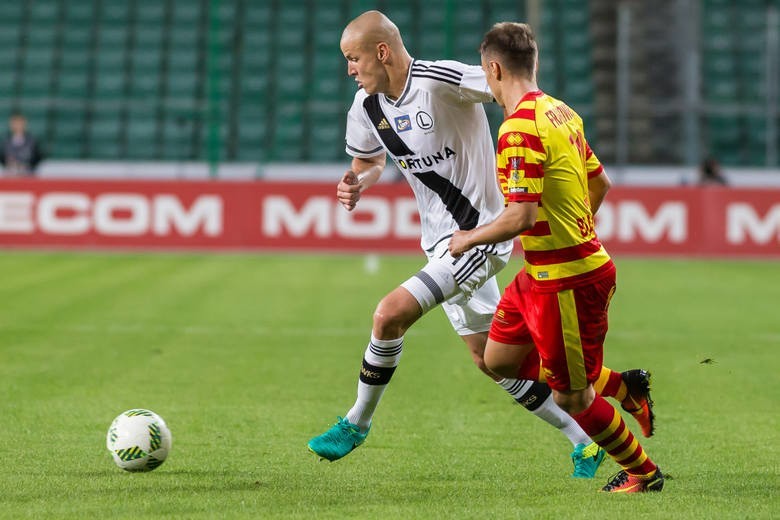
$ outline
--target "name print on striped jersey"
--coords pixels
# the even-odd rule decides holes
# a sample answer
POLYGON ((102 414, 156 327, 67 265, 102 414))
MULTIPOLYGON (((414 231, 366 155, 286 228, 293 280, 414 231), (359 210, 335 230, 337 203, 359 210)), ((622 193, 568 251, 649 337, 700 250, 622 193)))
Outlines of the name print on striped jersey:
POLYGON ((564 104, 560 104, 555 106, 551 109, 545 112, 545 115, 552 124, 556 127, 560 126, 573 119, 576 115, 573 110, 564 104))
POLYGON ((416 169, 427 168, 451 158, 452 157, 457 155, 455 151, 447 146, 445 146, 441 151, 428 155, 420 157, 414 157, 398 160, 398 164, 405 170, 416 169))

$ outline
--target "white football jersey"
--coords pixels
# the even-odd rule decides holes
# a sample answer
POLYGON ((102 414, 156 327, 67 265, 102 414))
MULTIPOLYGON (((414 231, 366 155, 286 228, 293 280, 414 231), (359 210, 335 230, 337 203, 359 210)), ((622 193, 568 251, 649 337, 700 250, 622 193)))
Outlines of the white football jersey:
POLYGON ((422 232, 421 246, 426 251, 458 229, 467 230, 494 220, 505 207, 498 183, 495 166, 495 154, 487 118, 482 103, 494 100, 481 68, 450 60, 432 61, 413 60, 403 93, 395 102, 381 94, 368 96, 363 88, 357 92, 347 118, 346 151, 351 157, 370 158, 385 152, 390 155, 413 189, 420 215, 422 232))

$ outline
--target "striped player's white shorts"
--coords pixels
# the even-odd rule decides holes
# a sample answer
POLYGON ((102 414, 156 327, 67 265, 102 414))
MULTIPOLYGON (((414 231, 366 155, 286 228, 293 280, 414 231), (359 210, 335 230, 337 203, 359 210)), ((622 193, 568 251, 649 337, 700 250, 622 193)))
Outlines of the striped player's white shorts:
POLYGON ((512 249, 512 241, 472 248, 457 259, 450 255, 448 249, 449 237, 445 237, 426 253, 429 262, 416 274, 400 285, 406 289, 416 298, 424 314, 440 303, 458 335, 465 335, 488 331, 494 313, 500 298, 500 293, 495 276, 508 262, 512 249))

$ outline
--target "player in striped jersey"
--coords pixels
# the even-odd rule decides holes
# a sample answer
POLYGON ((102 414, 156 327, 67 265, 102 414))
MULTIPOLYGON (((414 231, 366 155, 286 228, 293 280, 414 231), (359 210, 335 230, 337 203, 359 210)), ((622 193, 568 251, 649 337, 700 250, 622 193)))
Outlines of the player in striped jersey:
MULTIPOLYGON (((373 10, 359 17, 346 27, 341 43, 349 71, 360 86, 348 115, 346 152, 353 157, 352 168, 338 185, 337 196, 348 211, 354 209, 362 193, 379 179, 388 153, 413 187, 422 223, 422 245, 429 262, 417 273, 381 300, 375 313, 371 340, 365 351, 355 405, 329 431, 310 440, 309 448, 321 457, 337 461, 363 442, 371 425, 373 414, 401 356, 404 332, 428 310, 441 305, 455 329, 467 345, 477 366, 527 409, 560 430, 576 446, 572 456, 577 477, 592 477, 604 455, 580 427, 553 403, 548 385, 536 382, 536 374, 527 380, 497 377, 484 368, 483 354, 490 322, 500 296, 494 274, 504 266, 511 249, 511 241, 474 250, 469 256, 456 260, 447 253, 447 239, 456 229, 469 229, 494 219, 501 211, 504 203, 494 175, 495 155, 482 103, 493 101, 481 68, 450 61, 416 61, 407 54, 397 28, 383 15, 373 10)), ((605 371, 604 389, 631 402, 644 399, 620 373, 605 371)))
POLYGON ((421 244, 428 259, 426 266, 382 299, 375 310, 371 338, 364 354, 355 404, 330 430, 310 440, 309 449, 326 460, 338 460, 366 440, 376 408, 401 356, 405 331, 429 310, 441 305, 456 331, 467 345, 477 366, 501 385, 520 404, 567 435, 576 448, 574 454, 575 476, 592 477, 604 454, 571 418, 554 404, 548 385, 533 381, 519 381, 515 377, 499 378, 486 371, 482 357, 490 324, 500 293, 494 276, 506 263, 512 250, 512 240, 480 248, 457 260, 447 252, 447 240, 455 229, 471 229, 496 217, 504 207, 494 172, 495 156, 487 119, 481 103, 493 101, 480 68, 452 61, 423 61, 410 58, 396 26, 382 14, 372 10, 356 18, 345 28, 340 45, 348 63, 348 72, 360 86, 348 115, 346 152, 353 157, 352 167, 337 186, 338 198, 348 211, 354 209, 362 193, 376 182, 383 171, 388 153, 413 188, 421 220, 422 235, 421 244))
POLYGON ((593 219, 611 183, 585 140, 581 118, 564 103, 541 92, 536 85, 538 54, 534 36, 528 25, 508 22, 495 25, 485 36, 480 48, 484 73, 493 94, 507 115, 499 131, 497 168, 507 197, 507 206, 496 220, 471 230, 455 230, 448 247, 454 258, 476 247, 499 243, 519 235, 525 252, 525 266, 505 291, 494 318, 484 356, 487 367, 498 375, 525 373, 530 353, 536 349, 556 401, 623 468, 602 490, 612 492, 661 491, 665 479, 629 430, 617 410, 593 390, 602 370, 603 344, 607 329, 607 310, 615 288, 615 266, 596 236, 593 219))

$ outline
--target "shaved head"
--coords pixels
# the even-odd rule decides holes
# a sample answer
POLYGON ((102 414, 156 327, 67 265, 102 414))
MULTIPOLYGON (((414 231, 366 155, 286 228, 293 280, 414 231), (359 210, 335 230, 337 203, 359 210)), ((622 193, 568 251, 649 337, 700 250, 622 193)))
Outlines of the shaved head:
POLYGON ((399 29, 392 21, 379 11, 368 11, 358 16, 347 25, 342 34, 342 42, 347 41, 358 43, 362 46, 372 46, 382 42, 386 43, 389 47, 395 51, 403 49, 403 44, 399 29))
POLYGON ((346 26, 341 37, 340 48, 347 61, 347 72, 350 77, 354 77, 360 87, 370 94, 383 93, 395 99, 401 94, 405 86, 412 59, 404 46, 398 27, 380 11, 372 10, 359 15, 346 26))

